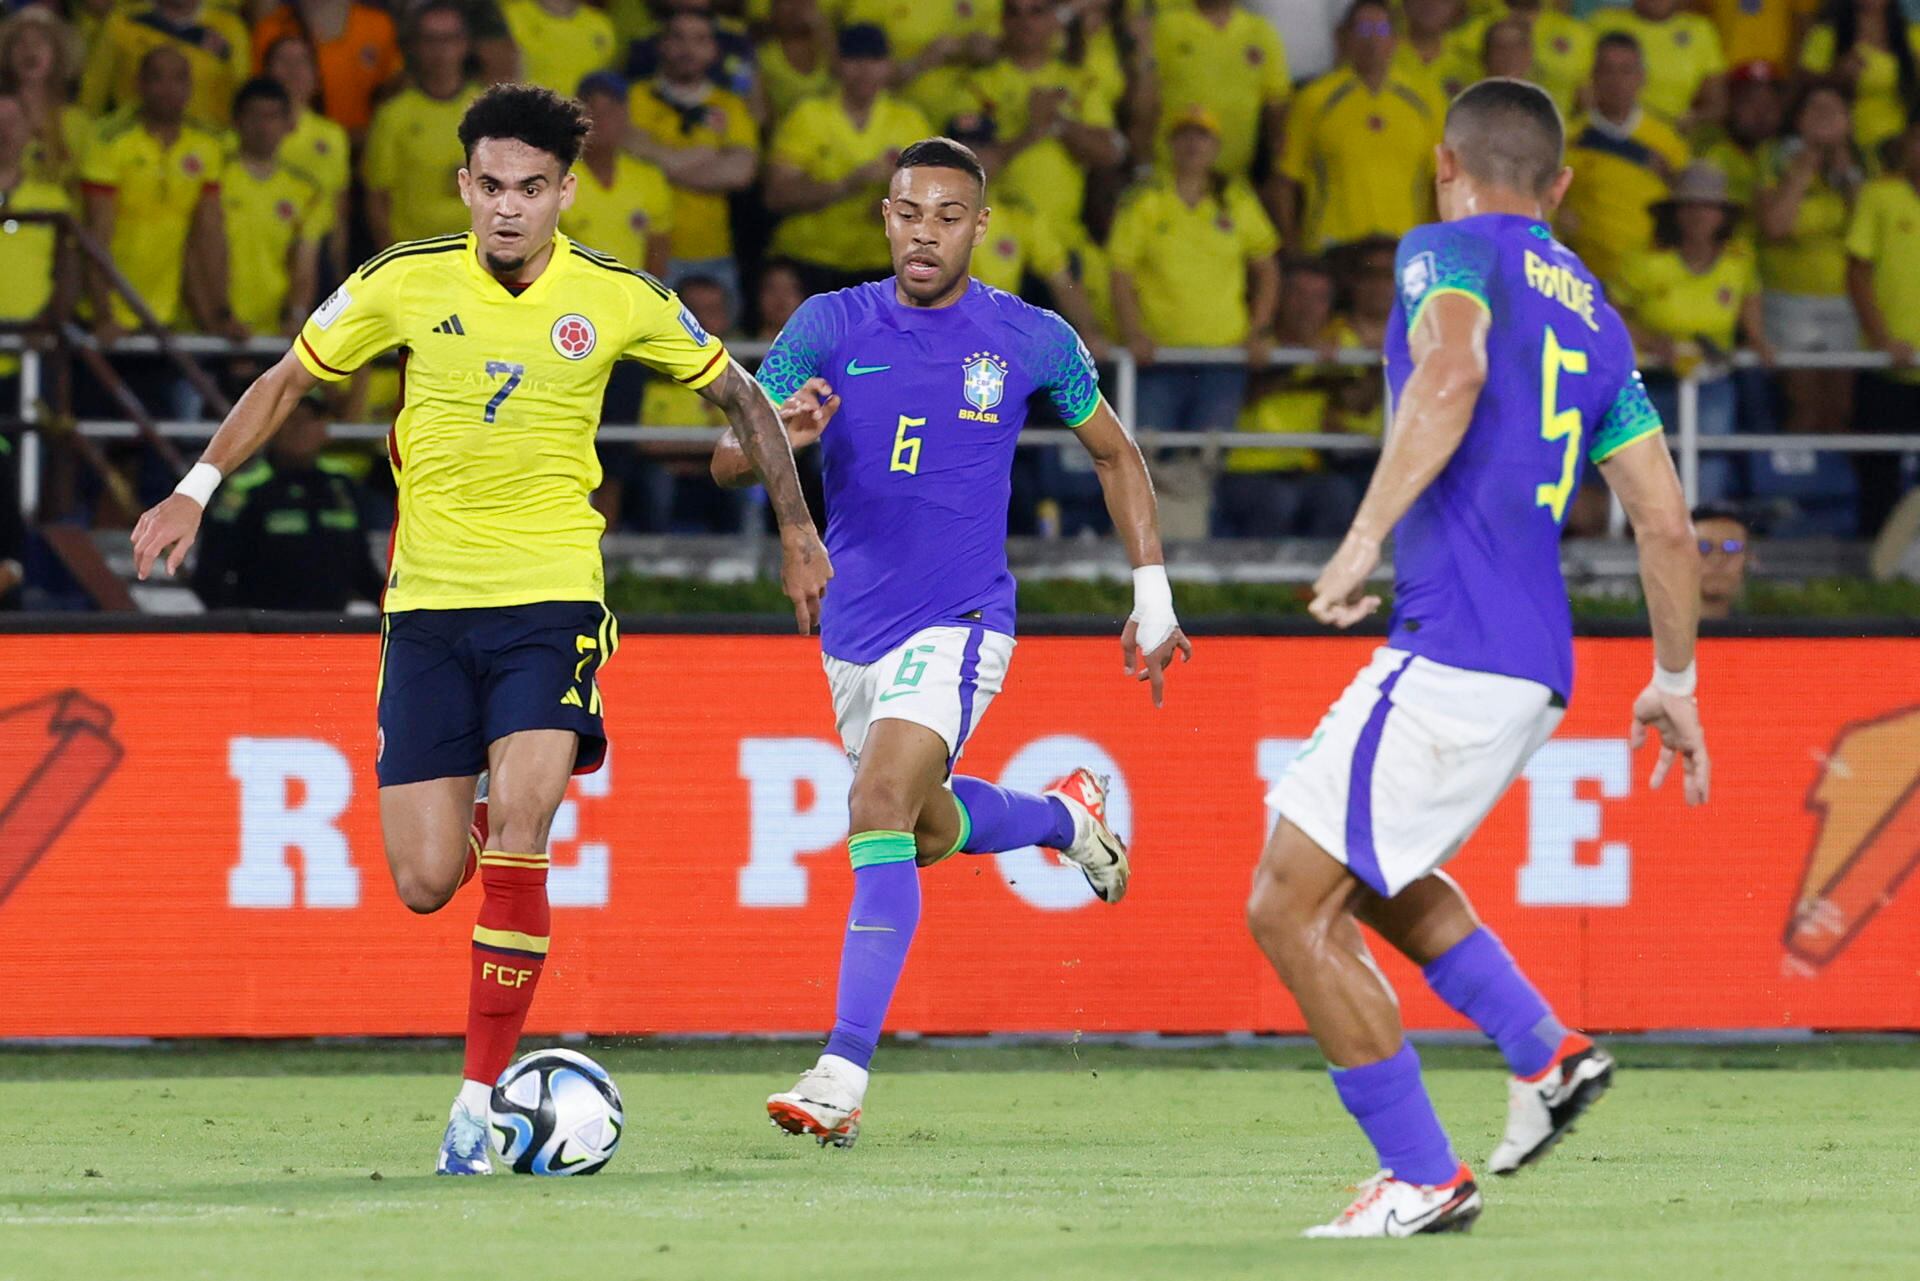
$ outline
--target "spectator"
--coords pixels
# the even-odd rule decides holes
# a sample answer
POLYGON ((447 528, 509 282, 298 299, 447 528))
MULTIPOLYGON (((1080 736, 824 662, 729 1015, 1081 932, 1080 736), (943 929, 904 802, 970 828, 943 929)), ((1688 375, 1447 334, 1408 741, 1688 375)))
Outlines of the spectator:
POLYGON ((897 61, 893 83, 900 97, 931 120, 944 120, 953 114, 957 104, 967 101, 966 82, 972 71, 993 59, 997 54, 996 34, 1000 28, 1001 0, 846 0, 838 0, 836 16, 843 29, 856 25, 876 25, 884 30, 897 61))
MULTIPOLYGON (((1758 274, 1750 251, 1732 238, 1740 207, 1730 199, 1725 175, 1706 164, 1693 164, 1679 176, 1669 197, 1654 206, 1654 247, 1626 259, 1618 298, 1644 363, 1650 366, 1646 385, 1665 423, 1678 423, 1677 377, 1707 365, 1698 384, 1697 419, 1701 437, 1724 437, 1734 434, 1738 403, 1734 379, 1725 361, 1743 335, 1768 366, 1774 359, 1763 332, 1758 274)), ((1708 502, 1734 497, 1741 468, 1735 457, 1711 452, 1700 461, 1699 496, 1708 502)))
POLYGON ((1901 132, 1906 122, 1920 107, 1920 75, 1915 68, 1920 59, 1920 28, 1912 27, 1898 0, 1829 0, 1821 24, 1808 33, 1801 48, 1800 67, 1810 73, 1835 76, 1849 91, 1854 111, 1854 140, 1870 155, 1901 132))
POLYGON ((1646 68, 1645 105, 1684 134, 1703 124, 1714 125, 1724 120, 1727 64, 1717 30, 1709 19, 1696 12, 1682 12, 1681 0, 1633 0, 1631 10, 1609 9, 1593 15, 1593 28, 1603 34, 1618 32, 1633 36, 1640 45, 1646 68))
MULTIPOLYGON (((749 491, 719 489, 710 482, 708 466, 711 444, 700 443, 689 445, 661 445, 647 451, 659 460, 649 501, 654 515, 653 527, 681 533, 730 533, 740 531, 749 491)), ((725 411, 676 381, 663 377, 649 379, 641 403, 640 422, 647 426, 726 428, 725 411)), ((690 275, 680 284, 682 302, 704 330, 717 336, 729 333, 733 292, 720 281, 690 275)))
MULTIPOLYGON (((226 250, 217 185, 224 155, 221 140, 184 120, 192 92, 190 59, 170 43, 151 47, 138 68, 136 110, 105 122, 89 146, 82 174, 87 229, 98 243, 108 246, 114 265, 163 326, 176 326, 185 312, 208 332, 225 326, 226 250)), ((103 341, 111 342, 121 329, 141 323, 123 299, 113 294, 103 273, 89 272, 95 327, 103 341)))
POLYGON ((458 192, 457 173, 467 159, 457 137, 458 122, 481 88, 467 78, 466 65, 471 50, 467 22, 460 9, 445 0, 435 0, 415 12, 407 43, 409 84, 377 109, 368 132, 362 167, 367 221, 377 247, 465 230, 470 219, 458 192))
POLYGON ((1188 9, 1164 6, 1153 20, 1152 39, 1158 93, 1162 164, 1168 162, 1170 135, 1191 105, 1206 106, 1220 125, 1219 169, 1228 177, 1251 178, 1263 141, 1268 154, 1277 155, 1291 89, 1285 51, 1276 28, 1233 0, 1196 0, 1188 9))
POLYGON ((319 457, 327 439, 328 417, 317 395, 299 401, 262 457, 230 475, 209 507, 191 585, 207 608, 340 612, 356 600, 378 605, 384 584, 382 574, 373 561, 361 514, 363 496, 357 483, 319 457))
MULTIPOLYGON (((318 83, 327 116, 359 141, 372 121, 377 94, 403 72, 403 62, 394 20, 383 9, 349 0, 289 0, 256 22, 251 43, 257 65, 269 73, 270 52, 282 40, 300 39, 310 47, 317 66, 318 83)), ((296 93, 296 103, 311 105, 296 93)))
MULTIPOLYGON (((1747 211, 1753 208, 1760 185, 1760 167, 1765 145, 1778 135, 1784 119, 1783 85, 1779 73, 1767 62, 1755 61, 1737 65, 1729 78, 1728 120, 1724 135, 1708 147, 1701 158, 1727 175, 1730 199, 1747 211)), ((1738 233, 1750 237, 1752 228, 1744 226, 1738 233)))
POLYGON ((149 6, 124 9, 108 17, 92 42, 80 89, 80 105, 96 117, 131 105, 138 95, 137 81, 147 53, 156 48, 173 48, 188 61, 191 90, 184 117, 202 127, 215 128, 226 125, 232 96, 251 69, 248 29, 237 15, 199 0, 154 0, 149 6))
MULTIPOLYGON (((756 47, 746 28, 735 19, 721 15, 716 0, 653 0, 652 8, 660 15, 651 28, 629 44, 624 70, 627 78, 634 83, 649 81, 659 75, 662 65, 661 47, 667 27, 675 16, 690 15, 709 20, 717 49, 706 73, 716 86, 729 91, 750 103, 758 102, 758 77, 756 47)), ((620 13, 610 11, 617 33, 623 24, 620 13)), ((740 0, 730 0, 730 7, 738 9, 740 0)))
POLYGON ((1641 109, 1639 96, 1646 77, 1639 44, 1630 36, 1616 33, 1601 37, 1596 46, 1591 113, 1576 120, 1569 129, 1569 164, 1577 174, 1557 217, 1557 230, 1597 277, 1609 285, 1617 281, 1624 260, 1650 246, 1653 228, 1649 207, 1666 194, 1670 178, 1688 164, 1688 148, 1670 126, 1641 109))
POLYGON ((1383 0, 1356 0, 1341 27, 1343 65, 1305 87, 1291 112, 1276 194, 1281 238, 1290 248, 1316 251, 1380 234, 1396 237, 1433 215, 1432 154, 1440 134, 1442 114, 1433 97, 1391 70, 1396 43, 1389 8, 1383 0))
POLYGON ((318 238, 329 217, 323 193, 311 179, 284 163, 279 153, 291 129, 292 100, 278 81, 258 77, 241 86, 232 110, 238 149, 221 174, 220 195, 228 243, 230 310, 235 321, 250 332, 296 336, 316 301, 318 238))
POLYGON ((80 60, 79 47, 73 33, 50 9, 35 7, 20 10, 0 24, 0 91, 16 96, 32 133, 27 162, 38 176, 63 184, 73 182, 95 126, 89 114, 71 101, 68 89, 80 60))
POLYGON ((519 79, 570 96, 583 79, 596 72, 610 68, 617 54, 613 25, 604 11, 577 0, 507 0, 501 11, 519 54, 519 79))
POLYGON ((759 321, 755 336, 758 341, 771 342, 808 296, 800 267, 788 260, 776 258, 763 263, 756 293, 755 311, 759 321))
POLYGON ((1421 83, 1436 98, 1442 111, 1450 98, 1481 77, 1482 69, 1478 42, 1473 33, 1480 23, 1463 29, 1465 10, 1464 0, 1406 0, 1404 7, 1404 33, 1394 53, 1392 69, 1410 83, 1421 83))
MULTIPOLYGON (((1219 536, 1260 538, 1337 537, 1343 533, 1357 504, 1357 491, 1348 476, 1326 469, 1324 456, 1316 450, 1293 447, 1236 448, 1228 453, 1216 489, 1215 522, 1219 536)), ((1238 425, 1239 431, 1297 435, 1328 432, 1329 397, 1323 371, 1312 365, 1300 365, 1258 374, 1238 425)), ((1297 260, 1286 267, 1275 340, 1283 346, 1320 347, 1332 318, 1334 284, 1330 268, 1321 260, 1297 260)))
MULTIPOLYGON (((1869 371, 1861 381, 1858 420, 1863 431, 1913 433, 1920 425, 1920 250, 1920 121, 1910 122, 1898 141, 1898 169, 1868 185, 1862 192, 1847 236, 1848 288, 1868 344, 1892 357, 1893 369, 1869 371)), ((1901 489, 1899 456, 1860 454, 1854 456, 1861 488, 1863 533, 1875 532, 1896 504, 1901 489)))
POLYGON ((1694 509, 1692 518, 1701 558, 1700 591, 1700 616, 1704 619, 1719 620, 1731 617, 1740 604, 1750 563, 1751 528, 1737 508, 1724 503, 1709 503, 1694 509))
MULTIPOLYGON (((0 89, 0 213, 0 257, 7 265, 0 273, 0 323, 16 323, 39 318, 53 297, 58 240, 53 225, 16 221, 14 215, 24 213, 69 213, 72 207, 64 186, 38 171, 32 163, 33 137, 30 120, 20 95, 0 89)), ((12 381, 19 364, 12 354, 0 353, 0 416, 11 416, 18 403, 16 386, 12 381)), ((12 493, 0 497, 0 506, 9 505, 12 493)), ((0 548, 0 554, 10 554, 10 548, 0 548)))
POLYGON ((833 88, 833 28, 821 11, 818 0, 771 0, 767 31, 756 47, 764 102, 762 117, 776 122, 785 119, 803 99, 827 93, 833 88))
POLYGON ((1718 29, 1726 61, 1735 68, 1754 61, 1771 66, 1777 74, 1791 68, 1809 23, 1821 7, 1821 0, 1707 0, 1701 6, 1718 29))
MULTIPOLYGON (((1335 257, 1336 282, 1342 303, 1318 342, 1328 350, 1364 349, 1382 351, 1395 299, 1396 240, 1379 236, 1348 246, 1335 257)), ((1347 365, 1328 370, 1330 393, 1328 424, 1330 430, 1378 439, 1384 435, 1383 381, 1378 368, 1347 365)), ((1343 454, 1333 459, 1333 468, 1352 479, 1356 495, 1363 491, 1376 459, 1368 454, 1343 454)))
POLYGON ((279 152, 288 165, 312 179, 319 188, 326 212, 316 225, 316 231, 334 279, 347 273, 347 236, 350 223, 349 192, 351 181, 351 156, 349 136, 341 125, 317 110, 319 89, 318 70, 312 46, 304 36, 281 37, 266 48, 262 73, 279 82, 288 94, 292 109, 292 127, 279 152))
POLYGON ((1534 43, 1532 33, 1524 20, 1510 16, 1485 27, 1481 45, 1481 60, 1488 77, 1504 77, 1532 82, 1536 81, 1534 62, 1534 43))
MULTIPOLYGON (((1806 89, 1790 118, 1790 135, 1768 148, 1762 162, 1762 187, 1756 199, 1767 337, 1774 347, 1788 353, 1854 351, 1859 345, 1859 326, 1847 294, 1845 234, 1853 202, 1865 178, 1864 161, 1853 143, 1846 99, 1836 84, 1815 82, 1806 89)), ((1788 431, 1843 431, 1851 420, 1854 375, 1850 370, 1790 369, 1782 375, 1788 406, 1788 431)))
POLYGON ((395 0, 402 30, 406 28, 410 17, 427 4, 439 2, 451 3, 460 10, 466 21, 471 50, 467 70, 483 87, 513 80, 517 74, 519 51, 506 24, 499 0, 395 0))
POLYGON ((1125 154, 1125 140, 1116 127, 1115 106, 1088 65, 1071 65, 1057 56, 1064 32, 1053 0, 1007 0, 1001 58, 976 74, 970 84, 971 93, 994 127, 1001 159, 994 179, 1000 192, 1032 209, 1062 246, 1074 249, 1087 240, 1081 215, 1090 173, 1117 167, 1125 154))
POLYGON ((817 291, 886 275, 892 269, 889 248, 879 223, 878 202, 884 194, 900 150, 933 131, 917 107, 884 91, 893 74, 886 34, 879 26, 857 25, 841 30, 839 93, 805 101, 780 125, 769 148, 765 200, 770 211, 784 216, 772 239, 772 251, 804 265, 817 291))
POLYGON ((1241 410, 1249 370, 1264 367, 1279 290, 1278 235, 1245 180, 1216 173, 1220 143, 1219 124, 1207 107, 1196 105, 1176 119, 1169 139, 1174 161, 1169 177, 1133 191, 1116 216, 1110 245, 1115 309, 1125 342, 1138 364, 1137 414, 1141 427, 1171 430, 1232 430, 1241 410), (1158 347, 1245 348, 1245 361, 1187 367, 1156 365, 1158 347))
POLYGON ((1577 111, 1580 94, 1590 82, 1597 34, 1589 23, 1564 12, 1549 0, 1513 0, 1508 6, 1508 18, 1524 23, 1529 34, 1534 72, 1529 78, 1550 92, 1565 117, 1570 117, 1577 111))
POLYGON ((575 170, 576 186, 573 204, 561 216, 561 229, 567 236, 662 278, 668 273, 670 237, 673 229, 673 193, 664 173, 656 166, 625 152, 630 90, 625 80, 615 72, 598 72, 579 83, 578 95, 591 114, 592 127, 575 170))
POLYGON ((710 77, 719 53, 712 16, 682 11, 667 18, 659 40, 660 71, 652 81, 635 87, 629 107, 634 128, 625 142, 630 153, 661 168, 673 186, 669 284, 695 273, 720 281, 736 299, 740 285, 729 218, 728 196, 751 187, 758 169, 756 130, 747 103, 737 94, 714 84, 710 77))

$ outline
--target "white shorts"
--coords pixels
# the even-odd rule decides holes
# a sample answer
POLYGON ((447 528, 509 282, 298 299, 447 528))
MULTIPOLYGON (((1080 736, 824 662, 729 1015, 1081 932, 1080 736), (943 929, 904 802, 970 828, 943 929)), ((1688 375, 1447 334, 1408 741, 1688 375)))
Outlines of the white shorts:
POLYGON ((1267 803, 1374 890, 1389 897, 1443 864, 1469 838, 1535 751, 1552 736, 1565 710, 1547 686, 1523 679, 1457 668, 1383 647, 1337 700, 1271 792, 1267 803))
POLYGON ((947 745, 949 771, 1004 682, 1015 642, 1013 637, 977 626, 942 626, 923 629, 874 663, 858 664, 822 655, 832 695, 837 728, 850 761, 856 765, 870 726, 875 720, 898 719, 924 726, 939 735, 947 745))

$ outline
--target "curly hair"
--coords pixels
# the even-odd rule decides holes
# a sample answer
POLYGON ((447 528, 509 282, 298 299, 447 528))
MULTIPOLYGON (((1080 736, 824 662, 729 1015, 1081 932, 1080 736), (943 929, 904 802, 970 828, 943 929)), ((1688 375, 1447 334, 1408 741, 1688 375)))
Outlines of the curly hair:
POLYGON ((576 162, 590 129, 590 118, 580 101, 562 97, 548 89, 525 84, 496 84, 485 91, 469 106, 460 123, 458 135, 470 163, 477 143, 485 139, 514 140, 557 157, 563 173, 576 162))

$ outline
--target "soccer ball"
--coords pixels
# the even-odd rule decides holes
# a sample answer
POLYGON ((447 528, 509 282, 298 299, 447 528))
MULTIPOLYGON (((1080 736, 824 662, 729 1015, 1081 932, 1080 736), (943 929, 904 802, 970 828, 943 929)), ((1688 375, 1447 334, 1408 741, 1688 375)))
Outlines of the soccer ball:
POLYGON ((491 1094, 488 1120, 493 1149, 512 1172, 551 1176, 588 1175, 601 1171, 616 1151, 624 1125, 621 1093, 605 1069, 583 1054, 563 1049, 544 1049, 525 1056, 502 1073, 491 1094))

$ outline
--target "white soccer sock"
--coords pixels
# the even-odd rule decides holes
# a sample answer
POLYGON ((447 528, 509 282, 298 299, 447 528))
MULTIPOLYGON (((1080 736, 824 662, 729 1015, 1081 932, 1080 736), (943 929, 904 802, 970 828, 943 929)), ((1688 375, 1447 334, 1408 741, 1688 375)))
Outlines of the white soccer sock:
POLYGON ((869 1081, 870 1071, 839 1055, 822 1054, 816 1067, 827 1070, 839 1077, 848 1084, 863 1098, 869 1081))
POLYGON ((483 1082, 472 1080, 463 1080, 457 1100, 457 1104, 464 1105, 471 1114, 483 1119, 487 1116, 491 1093, 491 1086, 483 1082))

